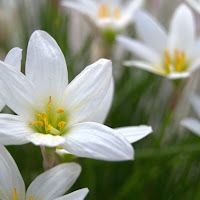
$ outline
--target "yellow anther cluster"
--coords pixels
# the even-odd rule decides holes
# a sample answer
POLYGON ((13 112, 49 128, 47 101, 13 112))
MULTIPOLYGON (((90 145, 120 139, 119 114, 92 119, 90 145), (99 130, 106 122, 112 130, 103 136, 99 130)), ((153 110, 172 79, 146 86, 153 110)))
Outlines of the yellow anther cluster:
POLYGON ((31 196, 29 196, 29 200, 33 200, 33 197, 31 196))
POLYGON ((14 200, 17 200, 17 197, 16 188, 14 188, 14 200))
POLYGON ((103 19, 107 18, 112 17, 117 20, 119 20, 121 17, 121 10, 119 8, 115 8, 113 13, 111 12, 111 8, 108 6, 104 4, 100 6, 99 5, 98 13, 98 17, 102 19, 103 19))
MULTIPOLYGON (((35 125, 40 124, 38 125, 43 126, 44 123, 45 125, 45 130, 46 132, 50 132, 52 134, 56 134, 54 135, 60 134, 61 129, 64 129, 64 127, 66 123, 65 121, 60 121, 57 126, 60 128, 60 131, 59 131, 50 124, 49 125, 48 116, 46 112, 42 112, 42 115, 37 113, 36 116, 37 118, 38 116, 39 120, 35 122, 31 123, 28 124, 31 125, 35 125)), ((51 114, 51 105, 50 107, 51 99, 51 95, 49 98, 49 102, 47 104, 49 114, 50 112, 51 114)), ((64 109, 58 108, 57 111, 58 114, 64 112, 64 109)))
POLYGON ((168 50, 165 49, 164 52, 165 62, 166 72, 169 73, 170 73, 171 69, 170 68, 171 65, 174 65, 175 69, 173 69, 177 72, 181 72, 184 69, 185 65, 185 53, 184 51, 180 51, 177 49, 174 50, 174 55, 173 60, 171 57, 168 50))

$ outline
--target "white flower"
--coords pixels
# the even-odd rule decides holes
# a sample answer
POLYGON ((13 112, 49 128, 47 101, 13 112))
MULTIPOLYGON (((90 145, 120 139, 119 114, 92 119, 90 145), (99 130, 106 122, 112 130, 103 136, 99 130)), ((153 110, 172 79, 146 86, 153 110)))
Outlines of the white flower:
MULTIPOLYGON (((6 63, 13 67, 13 69, 18 70, 16 71, 21 71, 21 64, 22 54, 22 50, 20 48, 14 47, 16 48, 11 49, 8 53, 4 61, 6 63)), ((0 97, 0 111, 4 108, 5 104, 4 102, 0 97)))
POLYGON ((200 13, 200 1, 198 0, 186 0, 188 3, 189 4, 198 12, 200 13))
MULTIPOLYGON (((26 64, 26 75, 14 70, 7 64, 0 62, 0 92, 5 103, 19 116, 7 114, 0 114, 0 143, 4 145, 11 145, 24 144, 30 142, 36 145, 42 145, 52 147, 60 146, 68 152, 77 156, 105 160, 116 161, 133 159, 133 149, 129 141, 121 134, 117 131, 101 124, 104 120, 108 112, 110 104, 112 100, 113 90, 112 65, 110 61, 105 59, 101 59, 95 63, 87 67, 68 85, 68 79, 67 68, 63 54, 55 41, 50 35, 43 31, 35 31, 32 35, 28 44, 26 64)), ((141 134, 141 139, 144 134, 149 133, 149 126, 141 134)))
POLYGON ((26 193, 24 182, 16 164, 12 157, 9 153, 4 146, 0 145, 0 198, 3 200, 39 200, 37 199, 44 200, 62 200, 66 199, 71 200, 80 200, 84 199, 88 192, 88 188, 81 189, 64 196, 63 196, 67 191, 74 183, 78 177, 81 171, 80 165, 73 163, 69 163, 61 164, 43 173, 36 178, 31 184, 28 188, 26 193))
MULTIPOLYGON (((186 118, 181 121, 181 125, 198 135, 200 136, 200 121, 198 119, 194 118, 186 118)), ((200 97, 196 95, 192 95, 190 98, 191 103, 198 117, 199 119, 200 117, 200 97)))
POLYGON ((111 31, 118 32, 122 30, 133 21, 135 12, 140 8, 143 2, 143 0, 129 0, 125 3, 121 0, 98 0, 100 1, 92 0, 62 0, 61 4, 64 6, 75 9, 76 10, 88 17, 100 30, 105 31, 111 31))
POLYGON ((136 15, 136 29, 143 43, 126 37, 120 36, 117 39, 121 44, 141 58, 143 60, 136 60, 124 62, 126 66, 135 66, 160 75, 165 76, 170 79, 174 79, 185 78, 189 76, 200 64, 200 39, 197 40, 195 36, 195 28, 194 19, 193 15, 191 11, 186 5, 182 4, 178 8, 175 12, 171 22, 168 36, 163 27, 150 16, 147 13, 138 11, 136 15))

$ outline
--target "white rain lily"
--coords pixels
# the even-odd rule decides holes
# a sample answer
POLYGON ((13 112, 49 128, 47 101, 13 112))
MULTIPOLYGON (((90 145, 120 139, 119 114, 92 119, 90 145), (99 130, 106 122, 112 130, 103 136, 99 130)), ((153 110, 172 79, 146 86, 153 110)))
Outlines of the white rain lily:
POLYGON ((193 7, 199 14, 200 12, 200 1, 198 0, 186 0, 187 3, 191 5, 191 7, 193 7))
POLYGON ((171 21, 168 35, 162 26, 154 19, 146 13, 141 11, 138 11, 135 18, 136 22, 136 29, 140 37, 143 42, 128 38, 129 37, 120 36, 117 38, 118 42, 122 44, 126 48, 142 59, 143 60, 138 60, 128 61, 124 63, 127 66, 134 66, 160 75, 165 76, 170 79, 176 79, 185 78, 189 76, 196 68, 200 66, 200 39, 197 40, 195 34, 195 28, 194 19, 193 15, 191 11, 186 5, 182 4, 177 8, 171 21))
MULTIPOLYGON (((112 100, 113 89, 112 66, 111 62, 105 59, 101 59, 93 64, 85 68, 72 82, 68 84, 67 66, 63 55, 59 47, 54 39, 50 35, 43 31, 35 31, 32 35, 28 44, 26 62, 26 76, 20 72, 14 70, 8 65, 0 61, 0 92, 5 103, 18 115, 0 114, 0 143, 4 145, 18 145, 30 142, 36 145, 42 145, 50 147, 60 146, 68 152, 77 156, 104 160, 117 161, 133 159, 134 153, 132 146, 125 136, 117 131, 101 124, 104 120, 108 112, 110 103, 112 100)), ((148 129, 142 131, 141 138, 149 131, 149 127, 145 127, 148 129)))
POLYGON ((45 172, 40 175, 31 183, 26 192, 24 183, 23 179, 15 162, 10 154, 4 146, 0 145, 0 199, 3 200, 63 200, 65 199, 70 200, 83 200, 88 193, 88 189, 84 188, 63 196, 67 191, 74 183, 78 177, 81 171, 80 165, 73 163, 67 163, 61 164, 45 172))
MULTIPOLYGON (((181 125, 198 135, 200 136, 200 120, 199 120, 195 118, 186 118, 181 121, 181 125)), ((200 119, 200 96, 194 95, 193 94, 190 98, 191 103, 199 119, 200 119)))
POLYGON ((142 6, 143 2, 143 0, 129 0, 125 2, 121 0, 98 0, 100 1, 94 0, 62 0, 60 4, 66 7, 72 8, 78 11, 89 18, 96 27, 103 31, 109 31, 118 32, 122 30, 133 21, 135 12, 142 6))
MULTIPOLYGON (((22 54, 22 50, 20 48, 16 47, 12 49, 11 49, 6 56, 4 62, 8 64, 13 67, 14 70, 21 71, 21 64, 22 54)), ((5 105, 4 101, 0 98, 0 112, 5 106, 5 105)))

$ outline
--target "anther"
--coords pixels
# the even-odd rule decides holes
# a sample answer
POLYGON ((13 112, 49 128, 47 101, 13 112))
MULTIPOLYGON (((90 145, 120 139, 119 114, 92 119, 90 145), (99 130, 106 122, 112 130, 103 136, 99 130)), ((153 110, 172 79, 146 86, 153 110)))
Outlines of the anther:
POLYGON ((105 18, 109 17, 109 7, 106 5, 102 5, 99 7, 98 14, 99 18, 105 18))
POLYGON ((41 113, 44 115, 44 122, 47 127, 48 124, 48 118, 46 113, 44 112, 41 113))
POLYGON ((114 11, 114 18, 118 20, 121 18, 121 12, 119 8, 115 8, 114 11))
POLYGON ((171 60, 168 50, 165 49, 164 52, 165 57, 165 61, 166 69, 167 73, 170 73, 170 71, 171 60))
POLYGON ((43 122, 39 121, 37 121, 33 123, 29 123, 29 125, 33 125, 40 124, 42 126, 43 126, 43 122))
POLYGON ((41 121, 45 120, 44 119, 40 114, 36 114, 36 116, 40 118, 41 121))
POLYGON ((17 199, 16 187, 14 189, 14 200, 18 200, 17 199))
POLYGON ((31 196, 29 196, 29 200, 33 200, 33 197, 31 196))
POLYGON ((58 108, 57 111, 57 113, 61 113, 64 112, 64 109, 58 108))
POLYGON ((49 102, 47 104, 49 110, 47 111, 50 112, 51 112, 51 106, 49 105, 51 102, 51 96, 49 96, 49 102))
POLYGON ((63 121, 62 121, 58 123, 58 127, 59 127, 63 129, 65 124, 67 123, 63 121))

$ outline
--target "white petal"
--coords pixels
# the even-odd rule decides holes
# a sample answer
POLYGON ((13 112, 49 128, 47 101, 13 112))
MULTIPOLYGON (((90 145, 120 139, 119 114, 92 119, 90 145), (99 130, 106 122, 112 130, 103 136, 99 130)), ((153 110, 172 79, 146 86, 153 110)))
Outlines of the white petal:
POLYGON ((25 187, 24 182, 23 180, 16 164, 9 152, 8 152, 4 146, 0 145, 0 199, 5 200, 12 200, 14 195, 14 188, 16 188, 17 196, 19 200, 24 199, 25 199, 25 187))
POLYGON ((162 69, 162 68, 155 66, 154 66, 150 63, 140 61, 136 61, 132 60, 134 61, 125 61, 123 64, 126 66, 135 67, 151 72, 156 74, 165 76, 166 74, 165 70, 162 69))
POLYGON ((111 83, 106 95, 103 100, 99 106, 92 115, 93 116, 91 116, 86 120, 89 121, 95 122, 103 124, 108 114, 112 103, 114 92, 114 80, 112 79, 111 83))
POLYGON ((102 160, 112 161, 116 161, 129 160, 133 159, 133 149, 129 142, 121 135, 114 130, 106 126, 97 123, 91 122, 84 122, 86 123, 81 123, 74 125, 69 133, 65 136, 66 142, 60 146, 65 149, 71 153, 80 157, 84 157, 102 160))
POLYGON ((176 79, 188 78, 191 74, 190 72, 176 72, 172 73, 171 72, 168 76, 167 74, 167 78, 175 80, 176 79))
POLYGON ((139 140, 145 137, 151 133, 153 132, 152 127, 144 125, 139 125, 141 126, 137 126, 117 128, 114 130, 116 130, 121 134, 131 143, 137 142, 139 140))
POLYGON ((193 118, 187 118, 181 121, 181 125, 188 129, 192 132, 193 132, 198 135, 200 136, 200 123, 197 119, 193 118))
POLYGON ((67 68, 64 56, 61 50, 56 42, 49 34, 44 31, 38 30, 33 33, 29 41, 27 52, 26 65, 26 76, 34 83, 41 95, 41 96, 45 97, 53 96, 54 99, 62 93, 68 83, 68 77, 67 68))
POLYGON ((134 17, 133 16, 136 11, 141 8, 144 2, 144 0, 136 0, 132 1, 134 0, 130 0, 126 3, 125 4, 125 5, 123 9, 125 14, 129 15, 133 17, 133 21, 134 19, 134 17))
POLYGON ((107 93, 111 83, 112 79, 112 65, 110 61, 105 59, 100 59, 100 60, 91 65, 87 67, 68 85, 64 94, 64 99, 65 109, 69 111, 70 111, 71 116, 70 123, 75 123, 88 120, 88 117, 90 117, 100 105, 104 99, 107 93))
POLYGON ((82 188, 84 189, 80 189, 67 195, 63 196, 59 198, 53 199, 56 200, 83 200, 85 198, 89 191, 88 188, 82 188))
POLYGON ((47 134, 35 133, 27 137, 27 140, 33 143, 33 144, 39 146, 37 145, 42 145, 50 147, 55 147, 65 142, 65 138, 61 136, 56 136, 49 134, 47 134))
POLYGON ((200 97, 196 95, 194 95, 194 94, 190 96, 190 100, 193 107, 199 118, 200 118, 200 97))
MULTIPOLYGON (((191 63, 189 68, 188 71, 193 72, 199 68, 200 68, 200 59, 198 58, 196 59, 191 63)), ((200 49, 199 48, 199 50, 200 50, 200 49)))
POLYGON ((78 177, 81 171, 81 166, 75 163, 65 163, 57 166, 45 172, 40 175, 32 182, 27 191, 26 200, 30 200, 27 197, 32 196, 34 200, 40 200, 38 199, 45 200, 52 200, 55 198, 59 197, 67 192, 67 191, 74 183, 78 177))
POLYGON ((118 36, 116 39, 119 43, 123 45, 126 49, 130 50, 131 52, 135 54, 139 57, 145 60, 155 64, 156 63, 159 61, 159 55, 153 50, 139 42, 130 38, 122 36, 118 36))
POLYGON ((200 4, 198 0, 186 0, 196 11, 200 13, 200 4))
POLYGON ((165 31, 163 27, 152 17, 145 12, 139 11, 136 14, 135 19, 136 25, 136 29, 138 33, 140 38, 145 42, 147 46, 149 46, 153 49, 158 52, 158 53, 163 52, 166 47, 167 40, 167 36, 165 31))
POLYGON ((87 16, 92 17, 94 14, 96 10, 96 7, 94 3, 95 2, 89 3, 86 1, 77 2, 65 0, 64 0, 60 2, 62 3, 61 4, 62 6, 74 9, 83 14, 87 16))
POLYGON ((19 145, 28 143, 27 137, 34 133, 33 132, 29 127, 28 123, 25 123, 23 119, 19 116, 8 114, 0 114, 0 144, 7 145, 19 145))
POLYGON ((3 109, 5 105, 4 101, 0 98, 0 111, 2 111, 2 109, 3 109))
POLYGON ((172 52, 177 48, 177 49, 186 51, 187 52, 191 49, 194 44, 195 36, 195 28, 194 19, 193 15, 191 11, 186 5, 183 4, 179 6, 175 13, 173 17, 170 25, 169 38, 169 48, 170 48, 172 52))
POLYGON ((16 47, 12 49, 8 52, 8 53, 4 61, 4 62, 13 67, 13 69, 18 70, 16 71, 21 71, 21 67, 22 53, 22 49, 21 49, 17 47, 16 47))
POLYGON ((38 95, 37 91, 34 86, 22 73, 12 69, 12 67, 0 61, 0 92, 2 100, 16 113, 26 119, 31 121, 35 115, 35 108, 39 106, 40 105, 36 105, 37 99, 39 95, 38 95))

